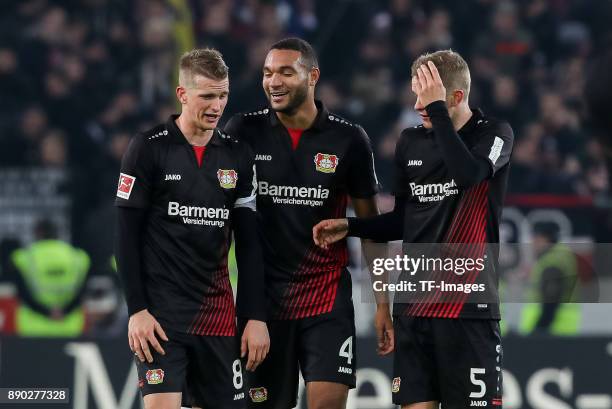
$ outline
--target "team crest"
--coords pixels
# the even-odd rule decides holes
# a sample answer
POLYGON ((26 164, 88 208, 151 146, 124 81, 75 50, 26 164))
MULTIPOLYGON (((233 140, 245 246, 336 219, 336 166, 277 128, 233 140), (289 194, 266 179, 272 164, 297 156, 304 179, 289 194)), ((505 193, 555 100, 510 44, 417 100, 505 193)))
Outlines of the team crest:
POLYGON ((392 384, 392 393, 396 393, 399 392, 400 389, 401 379, 400 377, 397 377, 393 379, 392 384))
POLYGON ((256 403, 263 402, 267 400, 267 389, 264 387, 259 387, 257 388, 253 388, 249 389, 249 395, 252 401, 252 402, 256 403))
POLYGON ((316 170, 320 172, 327 173, 335 173, 336 168, 339 160, 336 155, 330 154, 317 153, 314 158, 314 161, 316 166, 316 170))
POLYGON ((159 384, 163 383, 164 377, 164 371, 161 369, 155 369, 151 370, 146 371, 146 379, 148 384, 159 384))
POLYGON ((122 173, 121 172, 118 184, 117 193, 117 197, 124 199, 129 199, 136 177, 122 173))
POLYGON ((235 188, 238 177, 238 175, 236 171, 232 169, 229 170, 219 169, 217 173, 218 179, 221 187, 225 189, 235 188))

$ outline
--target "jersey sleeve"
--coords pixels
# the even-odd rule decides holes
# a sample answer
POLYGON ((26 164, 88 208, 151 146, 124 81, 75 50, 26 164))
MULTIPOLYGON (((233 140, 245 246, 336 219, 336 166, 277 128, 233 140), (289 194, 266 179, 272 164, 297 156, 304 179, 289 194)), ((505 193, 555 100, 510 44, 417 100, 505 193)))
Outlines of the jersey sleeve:
POLYGON ((121 168, 115 201, 115 206, 142 208, 149 207, 154 175, 154 159, 150 149, 147 145, 144 135, 136 135, 130 142, 127 150, 122 159, 121 168))
POLYGON ((489 163, 491 171, 490 177, 492 177, 502 168, 506 165, 509 161, 513 146, 514 138, 513 132, 509 124, 505 122, 501 122, 496 124, 484 135, 480 139, 470 150, 475 157, 484 159, 489 163))
POLYGON ((397 197, 409 197, 411 193, 409 187, 409 178, 407 174, 407 165, 404 159, 404 134, 402 134, 396 145, 393 168, 394 177, 392 193, 397 197))
POLYGON ((367 134, 363 128, 358 127, 359 132, 353 143, 351 152, 350 163, 350 167, 348 173, 348 192, 351 197, 360 198, 366 198, 374 196, 378 191, 379 186, 375 169, 374 158, 370 140, 367 134))
POLYGON ((246 207, 254 211, 256 210, 256 198, 257 184, 256 169, 254 160, 254 156, 250 148, 245 144, 241 142, 241 152, 240 167, 236 187, 236 200, 234 204, 234 208, 246 207))

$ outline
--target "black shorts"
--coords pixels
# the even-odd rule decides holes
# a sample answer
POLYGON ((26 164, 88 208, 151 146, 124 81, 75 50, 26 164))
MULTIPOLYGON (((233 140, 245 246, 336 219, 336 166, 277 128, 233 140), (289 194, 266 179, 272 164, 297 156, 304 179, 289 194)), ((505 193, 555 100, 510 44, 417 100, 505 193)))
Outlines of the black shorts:
POLYGON ((294 320, 276 320, 268 322, 271 343, 269 354, 255 372, 245 371, 247 383, 247 400, 249 408, 266 409, 288 409, 296 406, 299 382, 299 372, 300 368, 305 382, 322 381, 344 384, 351 388, 355 388, 356 352, 354 315, 352 308, 344 308, 313 317, 294 320))
POLYGON ((245 408, 244 379, 242 373, 242 366, 239 356, 239 342, 237 337, 215 336, 202 336, 170 331, 166 331, 169 341, 159 340, 166 354, 162 356, 151 348, 154 363, 142 362, 135 356, 135 361, 138 369, 139 387, 143 396, 149 394, 171 392, 183 392, 183 406, 197 406, 207 408, 225 408, 230 409, 245 408))
POLYGON ((439 401, 444 409, 461 409, 484 406, 498 409, 502 407, 502 349, 498 320, 426 318, 401 316, 394 319, 395 341, 394 364, 394 378, 392 382, 393 404, 404 405, 418 402, 439 401))

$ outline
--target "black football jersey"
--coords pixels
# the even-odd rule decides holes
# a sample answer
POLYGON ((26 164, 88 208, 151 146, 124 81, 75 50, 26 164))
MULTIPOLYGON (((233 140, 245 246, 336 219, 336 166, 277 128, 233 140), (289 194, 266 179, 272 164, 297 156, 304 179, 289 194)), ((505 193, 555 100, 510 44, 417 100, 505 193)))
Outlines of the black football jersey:
MULTIPOLYGON (((498 274, 497 260, 498 256, 496 243, 499 243, 499 225, 509 172, 509 161, 513 145, 513 131, 508 123, 487 117, 479 109, 475 109, 471 118, 457 133, 475 157, 486 159, 490 166, 489 177, 475 186, 459 186, 449 171, 437 146, 433 131, 420 126, 403 130, 396 147, 394 196, 406 198, 403 239, 405 251, 410 251, 411 245, 415 248, 423 248, 422 243, 454 245, 462 255, 475 259, 486 259, 486 274, 474 273, 459 277, 452 272, 445 274, 436 271, 437 279, 446 280, 446 283, 483 284, 495 302, 470 302, 472 295, 460 292, 450 296, 446 295, 443 303, 439 292, 427 291, 409 303, 396 303, 394 310, 395 315, 453 318, 499 318, 499 308, 497 296, 498 274)), ((440 256, 444 251, 437 248, 436 253, 440 256)))
POLYGON ((230 240, 232 208, 243 206, 254 208, 257 183, 252 154, 247 146, 216 128, 207 146, 202 164, 199 168, 193 149, 175 123, 177 116, 171 116, 168 121, 134 137, 123 159, 115 205, 148 209, 141 245, 141 260, 145 291, 150 311, 164 328, 200 335, 230 336, 235 334, 235 309, 233 295, 229 280, 227 257, 230 240))
POLYGON ((276 319, 295 319, 313 316, 351 305, 351 282, 346 268, 348 255, 345 241, 337 242, 326 251, 315 245, 312 239, 312 227, 323 219, 345 217, 348 197, 367 198, 376 194, 378 187, 374 168, 372 151, 369 139, 363 128, 327 111, 321 102, 317 101, 318 114, 312 126, 304 131, 294 151, 289 133, 270 108, 235 115, 224 128, 228 134, 248 143, 254 152, 258 178, 257 207, 265 260, 266 285, 270 316, 276 319))

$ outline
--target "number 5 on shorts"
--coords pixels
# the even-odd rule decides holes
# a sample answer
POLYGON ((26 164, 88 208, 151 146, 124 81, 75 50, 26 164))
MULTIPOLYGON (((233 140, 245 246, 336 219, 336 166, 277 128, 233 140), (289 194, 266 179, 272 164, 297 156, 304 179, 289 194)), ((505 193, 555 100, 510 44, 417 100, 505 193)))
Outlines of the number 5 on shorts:
POLYGON ((233 362, 232 366, 233 376, 233 384, 236 390, 242 388, 243 384, 243 379, 241 367, 241 363, 239 359, 238 359, 233 362))
POLYGON ((479 379, 476 379, 476 375, 480 375, 485 374, 485 368, 470 368, 470 379, 473 385, 480 387, 480 391, 470 393, 469 398, 481 398, 485 396, 486 392, 486 385, 484 381, 479 379))

